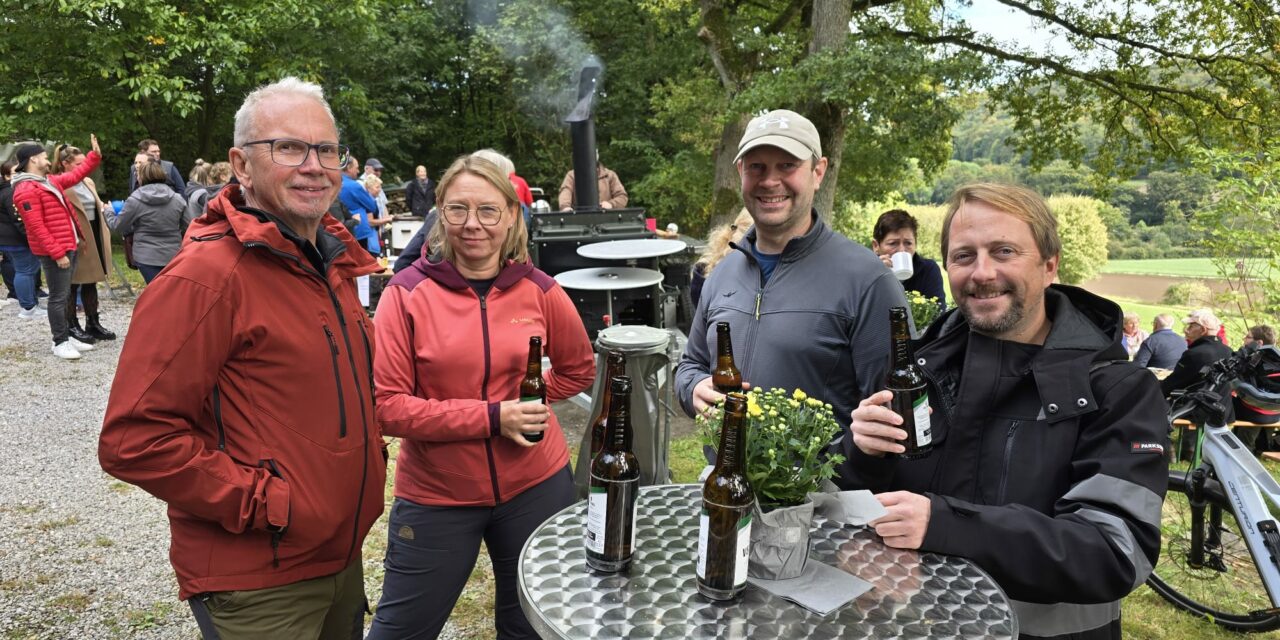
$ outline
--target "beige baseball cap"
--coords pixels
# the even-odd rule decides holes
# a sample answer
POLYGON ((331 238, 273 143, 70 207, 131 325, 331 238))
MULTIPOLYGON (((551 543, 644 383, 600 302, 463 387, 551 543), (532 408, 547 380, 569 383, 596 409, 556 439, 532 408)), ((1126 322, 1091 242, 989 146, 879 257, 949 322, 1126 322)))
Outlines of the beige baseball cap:
POLYGON ((1191 312, 1186 318, 1182 320, 1183 325, 1194 323, 1201 325, 1207 332, 1212 334, 1216 333, 1221 326, 1221 322, 1217 316, 1209 309, 1199 309, 1191 312))
POLYGON ((811 121, 798 113, 788 110, 775 110, 751 119, 738 146, 738 152, 734 160, 735 164, 751 149, 765 145, 778 147, 800 160, 805 160, 814 157, 822 158, 821 142, 818 131, 811 121))

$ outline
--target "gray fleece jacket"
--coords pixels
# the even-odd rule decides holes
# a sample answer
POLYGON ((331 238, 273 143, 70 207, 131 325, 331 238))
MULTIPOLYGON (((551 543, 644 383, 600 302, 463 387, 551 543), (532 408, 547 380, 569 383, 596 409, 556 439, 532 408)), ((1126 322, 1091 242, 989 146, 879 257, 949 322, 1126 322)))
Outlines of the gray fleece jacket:
POLYGON ((802 388, 808 395, 832 404, 836 419, 847 428, 852 410, 863 398, 883 388, 890 357, 889 308, 907 305, 902 287, 882 262, 867 248, 854 243, 827 227, 814 211, 810 231, 788 243, 768 282, 762 283, 762 274, 749 248, 757 240, 754 226, 739 245, 714 268, 703 290, 676 377, 679 399, 685 411, 693 416, 692 393, 697 383, 708 376, 717 351, 715 323, 730 322, 735 362, 746 382, 758 387, 802 388))
POLYGON ((133 258, 136 263, 158 267, 164 267, 179 251, 186 228, 191 219, 186 212, 186 202, 166 183, 153 183, 139 187, 127 199, 120 214, 107 217, 109 226, 123 235, 133 235, 133 258))

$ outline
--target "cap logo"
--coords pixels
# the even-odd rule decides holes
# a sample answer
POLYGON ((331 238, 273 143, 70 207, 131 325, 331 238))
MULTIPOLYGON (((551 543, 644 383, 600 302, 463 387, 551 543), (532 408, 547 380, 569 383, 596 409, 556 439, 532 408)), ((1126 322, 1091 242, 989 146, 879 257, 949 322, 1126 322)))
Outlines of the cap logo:
POLYGON ((780 129, 789 129, 789 119, 785 116, 771 116, 761 121, 756 128, 761 130, 769 128, 771 126, 775 126, 780 129))

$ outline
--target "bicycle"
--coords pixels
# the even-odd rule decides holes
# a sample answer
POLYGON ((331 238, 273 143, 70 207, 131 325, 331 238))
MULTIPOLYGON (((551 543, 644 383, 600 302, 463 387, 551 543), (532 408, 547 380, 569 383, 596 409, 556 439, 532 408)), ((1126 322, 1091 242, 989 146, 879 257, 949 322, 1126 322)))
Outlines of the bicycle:
MULTIPOLYGON (((1157 593, 1178 608, 1203 617, 1224 628, 1239 632, 1260 632, 1280 629, 1280 530, 1275 513, 1280 513, 1280 485, 1225 425, 1226 399, 1218 392, 1230 384, 1243 399, 1265 410, 1280 410, 1280 353, 1274 346, 1266 346, 1248 353, 1234 355, 1204 368, 1202 381, 1171 398, 1169 418, 1172 430, 1174 420, 1195 412, 1205 417, 1203 428, 1196 429, 1196 441, 1188 468, 1171 468, 1162 516, 1163 555, 1146 583, 1157 593)), ((1177 450, 1170 452, 1177 459, 1177 450)))

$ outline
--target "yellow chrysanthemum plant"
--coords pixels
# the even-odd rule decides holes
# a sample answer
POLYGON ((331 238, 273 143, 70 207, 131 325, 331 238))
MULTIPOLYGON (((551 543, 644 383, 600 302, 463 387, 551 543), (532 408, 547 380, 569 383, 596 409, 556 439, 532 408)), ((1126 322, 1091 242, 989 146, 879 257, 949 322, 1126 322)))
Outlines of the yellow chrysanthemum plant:
POLYGON ((938 297, 927 297, 917 291, 906 291, 912 317, 917 331, 922 333, 941 313, 938 297))
MULTIPOLYGON (((747 395, 748 427, 745 464, 747 477, 763 510, 800 504, 806 501, 808 492, 817 492, 821 481, 834 477, 836 467, 845 460, 841 454, 827 454, 827 445, 841 429, 833 415, 832 406, 797 389, 789 394, 784 390, 776 388, 766 391, 754 387, 747 395)), ((722 415, 722 406, 718 406, 696 419, 703 444, 713 447, 718 446, 722 415)))

